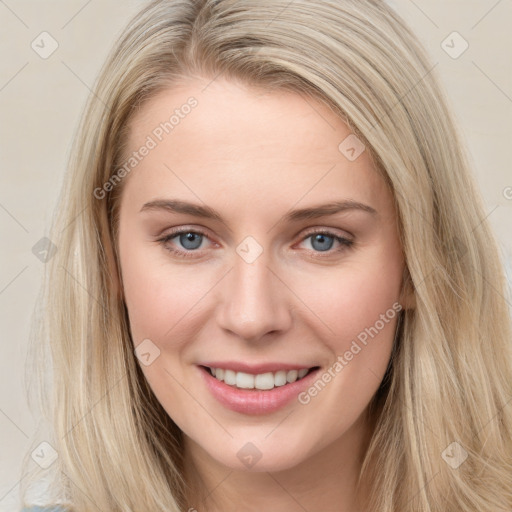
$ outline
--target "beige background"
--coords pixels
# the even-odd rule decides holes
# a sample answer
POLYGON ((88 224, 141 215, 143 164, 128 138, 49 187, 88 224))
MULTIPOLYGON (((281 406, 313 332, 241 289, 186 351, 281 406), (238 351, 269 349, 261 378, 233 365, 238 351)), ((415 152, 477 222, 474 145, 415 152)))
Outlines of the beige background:
MULTIPOLYGON (((20 461, 34 428, 34 421, 26 405, 23 389, 23 371, 30 317, 39 287, 44 264, 31 253, 33 245, 49 232, 49 222, 64 170, 72 136, 91 85, 114 39, 126 21, 143 2, 138 1, 64 0, 56 1, 0 0, 0 28, 1 40, 0 81, 1 139, 0 152, 1 183, 0 194, 0 226, 2 237, 0 280, 1 343, 0 351, 0 511, 16 511, 20 461), (58 49, 46 59, 41 58, 30 45, 44 30, 58 42, 58 49)), ((498 236, 505 257, 509 263, 512 256, 512 174, 510 160, 510 136, 512 132, 512 75, 510 67, 512 48, 512 2, 505 0, 396 0, 391 2, 410 24, 426 46, 445 87, 466 141, 486 206, 487 215, 498 236), (440 45, 453 31, 457 31, 470 45, 458 59, 452 59, 440 45)), ((464 41, 448 39, 448 43, 458 50, 464 41)))

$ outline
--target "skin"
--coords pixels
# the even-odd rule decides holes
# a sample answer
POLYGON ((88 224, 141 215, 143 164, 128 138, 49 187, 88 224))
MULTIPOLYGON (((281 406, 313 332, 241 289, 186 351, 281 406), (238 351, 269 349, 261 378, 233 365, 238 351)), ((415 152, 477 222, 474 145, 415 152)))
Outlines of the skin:
POLYGON ((271 505, 273 512, 308 510, 357 511, 355 481, 372 430, 365 414, 389 363, 398 316, 389 322, 313 400, 305 406, 295 400, 274 413, 252 416, 228 410, 212 396, 200 377, 198 363, 209 360, 230 360, 255 362, 284 362, 321 367, 321 374, 349 349, 352 341, 397 302, 408 307, 400 292, 404 263, 391 194, 374 168, 367 151, 351 162, 337 147, 352 132, 329 108, 313 99, 285 91, 267 92, 219 77, 205 89, 209 81, 193 78, 179 86, 162 92, 148 101, 132 119, 128 147, 131 153, 141 146, 152 131, 192 95, 199 103, 139 164, 123 182, 118 240, 123 292, 128 310, 134 347, 149 338, 161 352, 150 365, 141 367, 155 395, 184 434, 186 476, 191 488, 186 504, 199 511, 266 510, 271 505), (353 209, 313 219, 283 221, 288 211, 348 199, 373 207, 375 214, 353 209), (223 220, 208 219, 162 210, 140 210, 147 201, 174 198, 217 209, 223 220), (191 258, 175 256, 170 250, 188 251, 178 236, 163 244, 157 240, 179 227, 207 233, 191 258), (329 251, 320 251, 311 232, 313 227, 354 241, 352 247, 344 247, 334 240, 329 251), (235 250, 248 235, 254 238, 264 251, 252 264, 245 261, 235 250), (253 467, 245 467, 236 454, 250 441, 263 455, 253 467))

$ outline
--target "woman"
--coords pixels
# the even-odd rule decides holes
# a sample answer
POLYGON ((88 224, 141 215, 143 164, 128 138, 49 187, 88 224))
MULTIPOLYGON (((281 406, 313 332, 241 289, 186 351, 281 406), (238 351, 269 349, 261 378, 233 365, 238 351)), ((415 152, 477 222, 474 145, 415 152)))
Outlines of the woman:
POLYGON ((48 282, 48 317, 40 339, 46 340, 53 378, 43 409, 52 428, 40 456, 54 455, 48 465, 56 501, 74 511, 103 510, 227 511, 231 510, 444 511, 509 511, 512 506, 512 441, 510 324, 503 269, 455 127, 423 49, 401 19, 382 1, 275 0, 163 1, 153 1, 132 20, 105 65, 86 110, 59 207, 54 232, 61 233, 48 282))

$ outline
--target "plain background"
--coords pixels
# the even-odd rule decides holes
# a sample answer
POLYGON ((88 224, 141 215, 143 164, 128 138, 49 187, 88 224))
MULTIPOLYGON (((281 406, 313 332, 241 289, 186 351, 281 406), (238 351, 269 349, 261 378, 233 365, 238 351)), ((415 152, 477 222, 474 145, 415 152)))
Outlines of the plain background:
MULTIPOLYGON (((44 236, 49 236, 50 220, 65 168, 72 138, 89 90, 113 42, 126 22, 144 2, 134 0, 56 0, 50 1, 0 0, 1 59, 0 64, 0 161, 1 177, 0 200, 0 226, 2 237, 0 276, 1 345, 0 362, 0 511, 16 511, 20 463, 34 429, 34 421, 25 401, 23 377, 30 319, 40 284, 44 265, 32 252, 32 247, 44 236), (30 46, 45 30, 58 42, 58 49, 46 59, 41 58, 30 46)), ((486 213, 502 247, 504 258, 510 263, 512 255, 512 175, 509 152, 512 132, 512 75, 510 66, 512 49, 512 2, 508 0, 395 0, 390 2, 412 27, 429 52, 460 126, 486 207, 486 213), (459 36, 450 36, 455 30, 470 46, 458 59, 448 55, 441 45, 444 40, 457 53, 465 43, 459 36)))

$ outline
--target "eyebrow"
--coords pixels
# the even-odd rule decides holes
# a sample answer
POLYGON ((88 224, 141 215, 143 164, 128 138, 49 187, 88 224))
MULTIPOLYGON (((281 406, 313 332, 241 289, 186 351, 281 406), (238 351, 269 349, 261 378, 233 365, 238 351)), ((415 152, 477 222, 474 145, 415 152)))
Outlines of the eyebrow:
MULTIPOLYGON (((369 213, 374 216, 378 216, 378 212, 370 206, 353 200, 341 200, 316 206, 289 211, 282 219, 286 222, 296 222, 302 220, 308 220, 335 214, 341 212, 352 210, 357 210, 369 213)), ((175 199, 158 199, 147 202, 143 205, 140 212, 147 211, 163 210, 173 213, 179 213, 188 214, 197 217, 211 219, 224 223, 221 215, 213 208, 175 199)))

